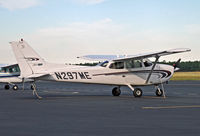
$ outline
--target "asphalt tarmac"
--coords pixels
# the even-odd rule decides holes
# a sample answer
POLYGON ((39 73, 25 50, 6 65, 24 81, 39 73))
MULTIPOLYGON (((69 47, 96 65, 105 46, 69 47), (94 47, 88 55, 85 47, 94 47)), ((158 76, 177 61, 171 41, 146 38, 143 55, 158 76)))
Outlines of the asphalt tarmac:
POLYGON ((155 96, 155 89, 153 86, 145 87, 141 87, 143 91, 143 96, 140 98, 134 98, 131 91, 126 87, 122 87, 122 92, 121 96, 117 97, 112 96, 111 91, 114 86, 95 85, 66 83, 44 82, 37 82, 38 94, 44 98, 41 101, 32 96, 29 83, 25 85, 26 87, 24 91, 20 89, 19 91, 5 90, 3 84, 0 84, 0 136, 134 136, 159 136, 200 136, 200 81, 172 81, 165 85, 166 98, 155 96))

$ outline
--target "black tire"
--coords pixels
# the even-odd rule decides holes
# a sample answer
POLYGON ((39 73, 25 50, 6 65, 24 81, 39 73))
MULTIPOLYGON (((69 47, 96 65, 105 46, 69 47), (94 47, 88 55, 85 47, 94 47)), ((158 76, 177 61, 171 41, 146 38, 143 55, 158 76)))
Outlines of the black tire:
POLYGON ((119 96, 121 93, 121 91, 119 87, 116 87, 112 89, 112 92, 113 96, 119 96))
POLYGON ((136 97, 141 97, 143 93, 141 89, 139 88, 135 88, 133 92, 133 95, 136 97))
POLYGON ((163 90, 161 89, 157 89, 156 92, 156 96, 160 97, 163 96, 163 90))
POLYGON ((11 87, 7 84, 7 86, 6 84, 4 88, 6 89, 4 90, 9 90, 10 88, 11 87))
POLYGON ((34 90, 34 88, 32 84, 31 86, 31 90, 34 90))
POLYGON ((16 85, 14 85, 13 87, 13 91, 14 89, 15 91, 18 90, 18 86, 16 85))

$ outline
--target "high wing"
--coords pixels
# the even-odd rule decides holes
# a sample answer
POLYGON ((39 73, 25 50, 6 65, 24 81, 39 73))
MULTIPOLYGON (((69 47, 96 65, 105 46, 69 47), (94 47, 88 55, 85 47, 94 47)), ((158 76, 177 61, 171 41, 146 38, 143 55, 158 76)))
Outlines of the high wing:
POLYGON ((163 51, 151 53, 141 54, 129 57, 121 58, 122 59, 118 58, 120 59, 115 59, 112 61, 119 61, 131 59, 147 58, 154 57, 159 57, 169 55, 178 53, 187 52, 191 51, 191 49, 187 48, 176 48, 178 49, 174 49, 163 51))
POLYGON ((127 55, 129 56, 125 55, 84 55, 86 56, 76 57, 79 58, 87 60, 98 61, 104 61, 109 60, 107 61, 111 60, 123 58, 128 57, 134 56, 132 55, 127 55))
POLYGON ((80 57, 77 58, 79 58, 88 59, 86 60, 102 61, 108 60, 119 61, 127 60, 132 59, 146 58, 157 57, 168 55, 174 54, 177 53, 188 52, 192 50, 188 48, 176 48, 178 49, 174 49, 162 51, 149 53, 142 54, 132 55, 88 55, 80 57))

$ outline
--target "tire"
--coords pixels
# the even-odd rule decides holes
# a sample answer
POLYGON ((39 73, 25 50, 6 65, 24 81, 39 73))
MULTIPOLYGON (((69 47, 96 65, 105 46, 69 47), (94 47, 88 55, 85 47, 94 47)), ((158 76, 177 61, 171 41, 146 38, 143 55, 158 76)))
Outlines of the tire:
POLYGON ((141 97, 143 93, 141 89, 139 88, 135 88, 134 92, 133 90, 133 95, 136 97, 141 97))
POLYGON ((34 90, 34 88, 32 84, 31 86, 31 90, 34 90))
POLYGON ((163 96, 163 90, 161 89, 157 89, 155 93, 157 94, 155 95, 159 97, 163 96))
POLYGON ((119 87, 116 87, 112 89, 112 95, 115 96, 119 96, 121 93, 121 91, 119 87))
POLYGON ((9 90, 10 88, 11 87, 7 84, 7 86, 6 84, 4 88, 6 89, 4 90, 9 90))
POLYGON ((15 91, 18 90, 18 86, 16 85, 14 85, 13 87, 13 91, 14 89, 15 91))

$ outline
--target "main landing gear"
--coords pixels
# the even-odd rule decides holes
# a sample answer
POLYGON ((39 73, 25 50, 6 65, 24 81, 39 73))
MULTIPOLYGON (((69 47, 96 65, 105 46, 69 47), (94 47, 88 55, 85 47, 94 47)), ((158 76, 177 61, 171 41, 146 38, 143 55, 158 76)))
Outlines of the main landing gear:
POLYGON ((112 89, 112 92, 113 96, 119 96, 121 93, 120 87, 116 87, 112 89))
MULTIPOLYGON (((136 88, 134 89, 131 85, 129 88, 131 87, 132 92, 133 90, 133 95, 136 97, 141 97, 143 93, 141 89, 140 88, 136 88)), ((112 90, 112 95, 115 96, 119 96, 121 93, 120 86, 118 87, 114 87, 112 90)))
POLYGON ((139 88, 135 88, 133 92, 133 95, 136 97, 141 97, 143 93, 141 89, 139 88))
MULTIPOLYGON (((142 89, 138 88, 132 88, 134 87, 130 85, 126 85, 132 90, 133 94, 133 96, 138 98, 142 96, 143 94, 142 89)), ((165 94, 163 90, 156 85, 155 88, 156 86, 156 93, 155 91, 156 96, 160 97, 163 96, 164 96, 165 99, 165 94)), ((114 87, 112 90, 112 95, 115 96, 119 96, 121 93, 120 86, 118 87, 114 87)))

